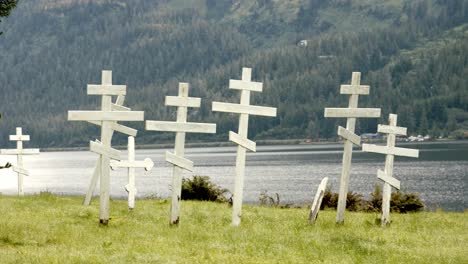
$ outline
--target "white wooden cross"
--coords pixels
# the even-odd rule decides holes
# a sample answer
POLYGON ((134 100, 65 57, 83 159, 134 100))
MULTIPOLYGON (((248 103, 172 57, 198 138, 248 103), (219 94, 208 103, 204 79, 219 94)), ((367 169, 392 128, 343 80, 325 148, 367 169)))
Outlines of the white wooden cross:
MULTIPOLYGON (((96 163, 92 178, 87 191, 83 205, 89 206, 98 181, 100 177, 101 170, 100 163, 101 165, 100 157, 96 163)), ((122 125, 117 122, 112 122, 112 130, 109 135, 112 142, 112 139, 114 132, 119 132, 124 134, 130 136, 136 137, 138 130, 122 125)), ((118 95, 115 104, 112 104, 112 111, 131 111, 131 109, 123 106, 125 99, 125 95, 118 95)), ((87 121, 90 123, 100 126, 102 125, 100 121, 87 121)))
POLYGON ((369 95, 370 87, 366 85, 360 85, 361 73, 359 72, 353 72, 352 77, 351 85, 341 85, 340 92, 342 94, 349 94, 350 96, 348 108, 325 108, 325 117, 330 118, 347 118, 347 124, 346 128, 339 126, 338 130, 338 134, 345 139, 344 148, 342 173, 341 177, 339 195, 337 210, 336 222, 340 224, 344 224, 344 214, 346 207, 346 203, 351 165, 352 154, 353 148, 353 144, 360 145, 360 137, 355 134, 355 130, 356 118, 379 118, 381 114, 381 108, 358 108, 358 99, 359 95, 369 95))
POLYGON ((68 111, 68 121, 96 121, 101 123, 101 141, 90 141, 90 150, 100 155, 100 167, 101 171, 100 176, 100 224, 108 225, 110 204, 109 198, 110 186, 110 159, 120 160, 120 151, 116 150, 111 147, 111 135, 117 121, 144 121, 144 112, 140 111, 113 111, 112 100, 112 96, 126 96, 126 85, 112 85, 112 71, 102 71, 102 85, 88 85, 87 90, 88 95, 98 95, 102 96, 101 105, 101 111, 68 111))
POLYGON ((309 217, 309 221, 311 224, 315 222, 317 218, 322 202, 326 189, 328 181, 328 177, 325 177, 321 182, 317 190, 310 212, 309 217))
POLYGON ((135 168, 143 168, 147 171, 150 171, 154 166, 154 162, 149 158, 144 159, 146 160, 140 161, 135 161, 135 137, 129 135, 128 140, 128 160, 122 161, 111 160, 110 164, 112 169, 119 168, 119 167, 124 168, 128 168, 128 184, 124 187, 128 193, 128 206, 130 210, 134 209, 135 203, 135 196, 137 192, 135 181, 135 168))
POLYGON ((189 97, 189 83, 179 83, 179 92, 178 96, 166 96, 165 105, 178 107, 177 114, 177 122, 155 121, 146 121, 146 130, 157 131, 163 131, 176 132, 174 153, 166 152, 166 161, 173 165, 172 196, 170 222, 171 225, 178 225, 180 218, 180 204, 182 188, 182 174, 184 169, 193 172, 193 162, 185 158, 184 159, 185 145, 185 137, 186 133, 216 133, 216 124, 196 123, 187 122, 187 115, 188 107, 198 108, 201 104, 201 99, 189 97))
POLYGON ((1 155, 17 155, 17 162, 16 166, 12 166, 13 170, 18 174, 18 196, 24 196, 23 185, 23 176, 29 176, 29 171, 24 168, 23 161, 23 155, 39 155, 39 149, 23 149, 23 141, 30 141, 30 135, 22 135, 22 128, 17 126, 16 131, 16 135, 10 135, 9 140, 17 142, 17 149, 1 149, 0 152, 1 155))
POLYGON ((381 224, 384 226, 390 223, 390 211, 391 189, 392 186, 399 190, 400 188, 400 182, 393 177, 393 172, 394 156, 402 156, 418 158, 419 156, 419 151, 413 149, 401 148, 395 147, 396 135, 407 135, 407 128, 401 127, 397 127, 397 114, 389 114, 389 125, 378 125, 378 132, 388 134, 387 139, 387 146, 380 146, 368 144, 362 144, 362 150, 366 152, 370 152, 384 154, 386 155, 385 167, 385 171, 378 170, 377 177, 384 182, 382 202, 382 211, 381 224))
POLYGON ((234 192, 233 201, 232 224, 234 226, 239 226, 241 222, 242 209, 243 193, 245 169, 246 155, 246 149, 256 152, 256 143, 248 139, 248 127, 249 115, 258 115, 263 116, 276 117, 277 112, 276 108, 250 105, 250 92, 262 92, 263 86, 262 82, 251 82, 251 68, 243 68, 242 73, 242 80, 230 80, 229 87, 231 89, 241 90, 241 95, 240 104, 223 103, 219 102, 213 102, 213 111, 232 113, 236 113, 240 114, 239 128, 238 133, 230 131, 229 134, 229 140, 239 145, 238 146, 237 150, 236 167, 235 190, 234 192))

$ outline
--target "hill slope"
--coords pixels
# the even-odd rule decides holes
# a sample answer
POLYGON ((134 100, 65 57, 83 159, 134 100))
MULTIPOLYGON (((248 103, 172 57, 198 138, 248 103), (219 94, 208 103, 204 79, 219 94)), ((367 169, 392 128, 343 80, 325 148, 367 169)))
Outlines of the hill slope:
MULTIPOLYGON (((0 25, 5 34, 0 39, 0 82, 1 86, 0 110, 3 114, 0 129, 0 135, 12 134, 15 126, 21 126, 33 137, 33 143, 42 147, 84 145, 99 134, 96 126, 66 122, 66 111, 73 109, 96 109, 98 99, 86 94, 86 83, 99 83, 101 69, 112 69, 115 84, 127 84, 129 93, 126 105, 146 112, 146 120, 175 120, 175 110, 164 106, 164 96, 176 94, 178 81, 191 82, 191 95, 204 97, 202 109, 190 112, 189 121, 218 122, 218 133, 215 139, 226 140, 228 129, 235 129, 237 121, 235 116, 211 113, 211 100, 236 101, 239 95, 227 89, 228 80, 240 78, 242 66, 252 67, 255 80, 265 82, 264 93, 254 96, 253 103, 279 107, 279 118, 252 118, 250 138, 330 138, 336 135, 337 120, 324 120, 323 108, 327 106, 346 106, 346 97, 338 94, 340 84, 349 82, 352 71, 362 71, 364 84, 371 84, 371 95, 361 100, 361 106, 383 107, 384 115, 380 120, 362 120, 359 125, 360 132, 373 132, 389 112, 400 114, 400 125, 408 126, 410 132, 435 135, 462 134, 468 127, 468 51, 468 0, 445 1, 427 0, 410 1, 400 0, 386 1, 340 0, 330 1, 308 0, 283 1, 211 0, 136 0, 131 2, 115 0, 88 1, 82 0, 22 0, 12 16, 0 25), (308 47, 298 47, 297 42, 302 39, 308 40, 308 47)), ((140 130, 139 143, 154 143, 169 140, 174 135, 144 132, 141 124, 131 124, 140 130)), ((204 140, 207 136, 191 135, 191 140, 204 140)), ((0 143, 5 146, 7 137, 1 136, 0 143)), ((119 136, 115 142, 123 142, 126 138, 119 136)))

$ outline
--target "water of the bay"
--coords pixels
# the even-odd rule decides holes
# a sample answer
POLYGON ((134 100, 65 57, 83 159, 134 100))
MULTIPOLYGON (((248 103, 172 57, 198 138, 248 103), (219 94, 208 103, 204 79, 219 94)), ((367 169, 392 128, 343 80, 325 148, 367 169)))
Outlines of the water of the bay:
MULTIPOLYGON (((333 192, 338 192, 341 171, 343 144, 333 144, 319 145, 300 145, 259 146, 257 152, 248 154, 245 180, 244 201, 255 204, 263 190, 272 196, 278 193, 282 203, 289 203, 299 205, 306 205, 310 203, 322 178, 329 177, 333 192)), ((402 191, 419 193, 427 209, 441 208, 445 210, 460 211, 467 209, 468 157, 468 141, 446 142, 402 143, 399 147, 416 148, 420 150, 420 159, 395 157, 394 177, 400 180, 402 191)), ((37 156, 28 156, 24 158, 26 167, 30 170, 31 175, 24 180, 24 189, 27 195, 44 191, 67 195, 85 195, 98 156, 88 151, 79 152, 45 152, 37 156)), ((194 162, 195 168, 193 175, 209 176, 214 182, 230 190, 234 189, 236 147, 215 147, 211 148, 188 148, 185 156, 194 162)), ((170 149, 157 149, 153 150, 137 150, 137 159, 152 158, 156 167, 149 173, 137 169, 136 184, 139 198, 151 196, 165 198, 170 196, 172 167, 164 161, 164 152, 170 149)), ((364 153, 359 148, 355 148, 353 159, 349 190, 369 196, 376 184, 382 185, 381 181, 376 179, 377 169, 384 169, 385 155, 364 153)), ((126 169, 111 171, 111 197, 122 198, 126 196, 124 187, 127 183, 126 169)), ((14 195, 17 191, 17 178, 15 173, 10 170, 0 170, 0 193, 14 195)), ((10 162, 15 163, 14 157, 1 156, 0 163, 10 162)), ((190 177, 192 173, 185 172, 184 177, 190 177)), ((122 157, 126 157, 126 152, 122 151, 122 157)), ((97 186, 95 194, 99 193, 97 186)))

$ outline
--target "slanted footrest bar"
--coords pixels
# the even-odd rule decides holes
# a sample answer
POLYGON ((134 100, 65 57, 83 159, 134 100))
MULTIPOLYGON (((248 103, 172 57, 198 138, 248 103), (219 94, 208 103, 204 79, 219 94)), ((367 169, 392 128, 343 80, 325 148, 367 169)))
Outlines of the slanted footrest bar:
POLYGON ((18 166, 14 166, 12 167, 13 171, 26 176, 29 176, 29 171, 23 168, 17 167, 18 166))
POLYGON ((159 131, 176 132, 199 133, 216 133, 216 124, 198 123, 184 123, 164 121, 146 121, 146 130, 159 131))
POLYGON ((188 171, 193 172, 193 162, 189 160, 182 157, 177 156, 174 154, 170 152, 166 152, 166 161, 172 164, 188 171))
MULTIPOLYGON (((112 123, 114 124, 111 124, 111 129, 120 133, 122 133, 126 135, 136 137, 138 130, 116 123, 112 123)), ((98 121, 88 121, 89 123, 100 126, 102 125, 102 122, 98 121)))
POLYGON ((120 160, 120 151, 117 150, 103 145, 102 143, 94 142, 95 141, 90 141, 90 151, 91 151, 98 154, 106 156, 109 156, 111 159, 120 160))
POLYGON ((391 177, 390 177, 383 171, 382 170, 378 170, 377 177, 395 188, 399 190, 400 190, 400 181, 395 178, 391 177))
POLYGON ((357 135, 348 130, 343 127, 339 126, 338 129, 338 135, 342 137, 347 140, 351 141, 354 144, 360 146, 361 144, 361 138, 357 135))
POLYGON ((131 111, 131 108, 126 107, 121 105, 116 104, 112 104, 111 106, 111 110, 114 111, 131 111))
POLYGON ((407 128, 403 127, 392 126, 386 125, 380 125, 379 123, 378 128, 378 132, 381 133, 391 134, 400 135, 406 135, 407 133, 407 128))
POLYGON ((362 150, 366 152, 370 152, 383 154, 390 155, 401 156, 418 158, 419 156, 419 152, 418 150, 403 148, 393 147, 381 146, 369 144, 363 144, 362 146, 362 150))
POLYGON ((377 108, 325 108, 325 117, 334 118, 376 118, 380 117, 381 113, 381 109, 377 108))
POLYGON ((229 140, 241 146, 254 152, 256 152, 256 143, 246 138, 244 138, 240 137, 237 133, 230 131, 229 134, 229 140))

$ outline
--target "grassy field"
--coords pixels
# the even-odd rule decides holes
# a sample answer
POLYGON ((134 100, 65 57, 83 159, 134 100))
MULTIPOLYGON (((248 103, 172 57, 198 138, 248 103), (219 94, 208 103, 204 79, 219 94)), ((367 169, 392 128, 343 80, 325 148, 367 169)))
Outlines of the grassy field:
POLYGON ((385 229, 374 223, 379 214, 361 213, 347 213, 345 226, 338 226, 334 224, 335 215, 334 211, 321 212, 315 225, 307 225, 308 209, 285 209, 244 206, 242 227, 236 228, 230 226, 230 209, 227 205, 208 202, 183 202, 180 227, 170 227, 168 223, 169 201, 151 200, 137 201, 135 211, 128 212, 125 201, 111 201, 111 225, 104 227, 98 224, 99 209, 96 200, 91 207, 81 206, 81 198, 55 196, 46 193, 39 195, 20 198, 0 196, 0 263, 320 263, 468 263, 468 213, 427 212, 412 214, 392 215, 393 224, 385 229))

